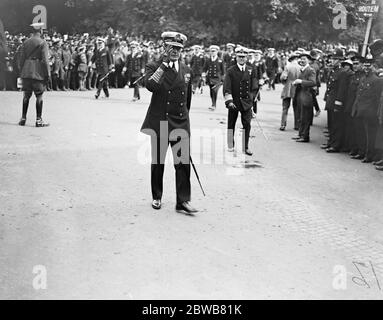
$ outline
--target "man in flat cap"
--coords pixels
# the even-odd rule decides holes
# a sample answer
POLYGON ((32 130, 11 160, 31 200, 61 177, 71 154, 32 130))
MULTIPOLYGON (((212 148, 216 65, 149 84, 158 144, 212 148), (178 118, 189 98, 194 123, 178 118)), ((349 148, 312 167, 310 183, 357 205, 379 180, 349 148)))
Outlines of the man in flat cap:
POLYGON ((145 76, 146 88, 153 93, 150 105, 145 119, 141 129, 143 133, 151 136, 151 150, 152 158, 151 173, 152 207, 157 210, 161 209, 162 204, 164 167, 167 149, 171 145, 176 176, 176 212, 191 215, 198 211, 190 205, 191 195, 190 172, 190 124, 189 113, 192 95, 191 72, 190 68, 180 61, 182 48, 187 39, 185 35, 175 32, 164 32, 162 36, 164 49, 164 53, 158 62, 153 61, 147 64, 145 76))
POLYGON ((21 48, 19 64, 19 70, 21 70, 20 78, 22 79, 22 89, 24 93, 23 101, 22 116, 19 122, 19 126, 25 126, 27 117, 27 113, 29 105, 29 101, 33 92, 36 97, 36 127, 46 127, 50 125, 42 120, 43 98, 43 94, 46 89, 46 84, 50 76, 50 71, 48 55, 48 45, 41 37, 42 29, 45 25, 42 23, 35 23, 31 25, 32 29, 32 37, 25 41, 21 48))
POLYGON ((210 88, 210 95, 212 103, 211 107, 208 108, 212 111, 216 110, 216 106, 218 91, 223 81, 224 73, 225 73, 223 61, 218 57, 218 53, 220 48, 216 45, 210 45, 210 58, 205 60, 205 65, 204 63, 202 78, 206 78, 206 82, 210 88))
POLYGON ((258 79, 255 70, 250 66, 246 65, 248 52, 245 48, 236 48, 236 56, 237 64, 229 68, 226 73, 224 81, 223 92, 226 106, 228 109, 228 133, 227 140, 229 152, 234 152, 234 136, 236 123, 239 113, 241 113, 241 119, 244 130, 244 136, 242 148, 243 153, 250 156, 253 154, 249 148, 249 141, 250 135, 253 103, 258 87, 258 79))

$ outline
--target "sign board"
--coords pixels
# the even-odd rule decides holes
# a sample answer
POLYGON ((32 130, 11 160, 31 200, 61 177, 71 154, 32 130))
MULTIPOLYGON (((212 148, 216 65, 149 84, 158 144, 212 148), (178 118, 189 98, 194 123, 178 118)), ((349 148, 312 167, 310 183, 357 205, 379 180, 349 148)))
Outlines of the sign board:
POLYGON ((379 5, 360 5, 359 7, 358 5, 357 11, 359 14, 363 14, 365 16, 372 17, 370 16, 376 15, 379 11, 379 5))

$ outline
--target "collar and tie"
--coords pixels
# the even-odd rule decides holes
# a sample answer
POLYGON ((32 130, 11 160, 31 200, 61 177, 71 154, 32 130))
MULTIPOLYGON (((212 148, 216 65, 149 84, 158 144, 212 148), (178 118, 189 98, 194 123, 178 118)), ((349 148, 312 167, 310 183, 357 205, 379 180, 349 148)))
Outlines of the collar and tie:
POLYGON ((173 71, 178 72, 176 67, 176 63, 175 62, 171 62, 170 61, 169 66, 173 71))

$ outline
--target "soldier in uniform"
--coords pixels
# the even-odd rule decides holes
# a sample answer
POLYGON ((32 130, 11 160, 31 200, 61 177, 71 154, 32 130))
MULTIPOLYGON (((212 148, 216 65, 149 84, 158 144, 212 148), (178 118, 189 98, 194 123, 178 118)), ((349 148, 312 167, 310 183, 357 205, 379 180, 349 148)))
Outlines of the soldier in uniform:
POLYGON ((54 41, 53 40, 53 45, 52 52, 51 50, 53 64, 52 65, 52 87, 54 91, 59 90, 57 89, 63 90, 64 79, 65 73, 64 75, 63 62, 63 52, 60 46, 60 40, 58 39, 54 41))
POLYGON ((345 129, 345 146, 349 151, 350 156, 354 159, 361 159, 365 157, 360 155, 362 155, 365 149, 364 144, 364 131, 362 122, 359 119, 352 117, 352 108, 355 101, 358 87, 362 79, 365 75, 363 68, 361 56, 355 56, 352 58, 353 66, 353 73, 350 77, 347 91, 345 107, 345 116, 346 120, 345 129))
POLYGON ((102 88, 107 98, 109 97, 108 78, 106 78, 102 81, 99 80, 104 77, 109 71, 114 72, 114 67, 111 54, 105 45, 105 39, 101 38, 97 38, 97 49, 94 54, 91 61, 96 64, 96 70, 98 77, 97 81, 98 83, 97 91, 95 97, 98 100, 100 94, 102 88))
POLYGON ((314 117, 313 108, 313 96, 312 91, 316 84, 316 77, 315 70, 311 67, 309 63, 311 58, 310 52, 304 51, 300 53, 300 58, 301 72, 298 78, 293 83, 293 85, 297 86, 295 93, 295 97, 297 105, 300 111, 300 120, 298 140, 297 138, 295 142, 306 143, 310 141, 310 126, 312 125, 313 115, 314 117))
POLYGON ((239 113, 241 113, 241 119, 244 130, 244 139, 242 147, 245 154, 251 156, 253 154, 249 148, 249 142, 251 127, 251 123, 253 103, 258 87, 258 81, 255 70, 246 64, 248 52, 245 48, 240 47, 236 49, 236 59, 238 63, 227 70, 224 81, 223 92, 226 106, 228 109, 228 132, 227 139, 229 152, 234 152, 234 136, 236 123, 239 113))
POLYGON ((138 41, 133 41, 130 43, 132 51, 127 57, 125 66, 123 69, 123 74, 126 74, 127 78, 127 82, 130 88, 134 88, 133 102, 140 100, 139 82, 135 83, 137 79, 143 75, 145 71, 145 66, 144 57, 139 45, 138 41))
POLYGON ((195 93, 197 88, 200 89, 201 95, 203 91, 202 84, 202 75, 205 59, 201 50, 202 48, 201 46, 197 45, 193 46, 194 51, 194 55, 192 57, 190 66, 191 66, 193 76, 192 83, 193 94, 195 93))
POLYGON ((24 94, 23 101, 22 116, 19 122, 19 126, 25 126, 26 122, 29 102, 33 92, 36 97, 36 127, 46 127, 50 125, 42 120, 43 98, 43 94, 46 88, 46 84, 50 76, 50 71, 48 55, 48 45, 41 37, 41 32, 44 25, 43 23, 35 23, 30 26, 37 29, 33 29, 33 35, 29 39, 25 41, 21 48, 19 66, 19 70, 21 70, 22 87, 24 94))
POLYGON ((190 68, 180 61, 182 48, 187 39, 185 35, 175 32, 164 32, 162 36, 164 44, 164 52, 159 62, 152 61, 146 66, 145 81, 147 89, 153 93, 150 105, 144 122, 141 129, 142 132, 151 136, 152 163, 151 168, 152 208, 161 209, 162 203, 164 164, 169 143, 172 149, 176 175, 176 189, 177 197, 176 212, 192 215, 198 211, 191 206, 190 161, 190 126, 189 113, 192 95, 191 72, 190 68))
POLYGON ((350 152, 345 149, 345 140, 346 118, 345 110, 347 97, 347 93, 350 79, 353 73, 352 71, 353 63, 351 60, 346 60, 341 62, 341 68, 339 69, 339 73, 337 73, 335 83, 334 81, 332 89, 329 93, 328 100, 326 103, 327 108, 333 111, 333 117, 332 126, 329 132, 329 143, 328 141, 329 148, 326 149, 326 152, 331 153, 336 153, 342 151, 350 152))
POLYGON ((343 118, 343 110, 345 103, 348 84, 349 74, 342 68, 341 63, 344 58, 344 52, 340 49, 336 49, 335 53, 329 56, 331 71, 328 77, 326 93, 324 99, 326 103, 325 108, 328 114, 327 121, 328 124, 329 138, 328 142, 322 145, 321 148, 326 150, 329 153, 335 153, 340 152, 342 142, 343 118))
POLYGON ((236 59, 235 48, 235 44, 231 43, 227 43, 226 46, 227 50, 223 56, 223 60, 225 69, 225 73, 231 66, 236 65, 236 59))
POLYGON ((381 94, 383 86, 383 78, 380 78, 377 73, 378 68, 377 64, 370 61, 371 65, 366 76, 362 80, 359 85, 357 91, 357 95, 352 110, 352 116, 362 120, 366 139, 366 147, 363 153, 364 157, 362 161, 364 163, 371 163, 378 159, 376 148, 376 139, 379 125, 378 118, 378 113, 381 94))
POLYGON ((205 65, 204 63, 202 78, 206 78, 206 82, 209 86, 210 90, 210 96, 212 101, 212 105, 209 109, 213 111, 216 109, 216 106, 218 91, 223 81, 224 73, 224 65, 222 60, 218 56, 219 46, 213 45, 210 48, 210 58, 205 60, 205 65))

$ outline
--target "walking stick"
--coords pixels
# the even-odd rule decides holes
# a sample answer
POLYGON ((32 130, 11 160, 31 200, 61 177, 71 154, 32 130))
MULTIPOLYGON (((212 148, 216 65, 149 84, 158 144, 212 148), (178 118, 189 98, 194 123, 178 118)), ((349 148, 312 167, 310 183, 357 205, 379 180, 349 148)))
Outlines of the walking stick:
POLYGON ((200 179, 195 166, 193 162, 191 155, 190 157, 190 161, 192 165, 194 171, 197 179, 199 183, 201 189, 204 196, 206 197, 206 195, 203 188, 201 183, 200 180, 200 179))
POLYGON ((256 116, 254 117, 257 123, 259 128, 260 128, 261 132, 267 142, 268 140, 268 139, 264 132, 262 127, 259 122, 256 116))

